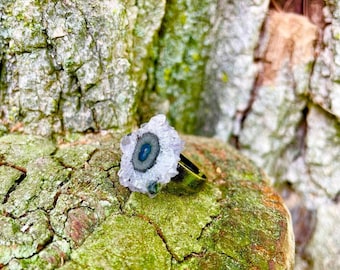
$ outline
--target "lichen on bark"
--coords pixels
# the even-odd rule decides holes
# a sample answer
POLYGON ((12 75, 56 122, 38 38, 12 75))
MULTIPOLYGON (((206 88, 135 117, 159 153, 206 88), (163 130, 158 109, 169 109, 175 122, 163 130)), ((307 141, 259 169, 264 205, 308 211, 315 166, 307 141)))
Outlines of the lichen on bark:
POLYGON ((2 124, 10 129, 19 129, 30 133, 49 135, 67 130, 78 132, 89 130, 120 128, 129 128, 136 120, 135 114, 140 102, 140 97, 147 78, 147 66, 152 58, 152 46, 163 17, 165 9, 165 1, 127 1, 123 2, 115 1, 93 2, 89 3, 81 1, 9 1, 1 5, 0 42, 2 67, 0 93, 2 124))
POLYGON ((289 213, 280 198, 269 186, 265 175, 251 162, 231 148, 215 140, 195 137, 184 137, 187 143, 185 153, 193 161, 207 174, 208 181, 198 193, 189 195, 177 194, 165 188, 156 198, 137 193, 132 193, 119 184, 117 173, 120 156, 119 147, 120 134, 91 134, 78 136, 58 137, 56 143, 38 136, 13 134, 0 137, 1 161, 0 180, 4 178, 6 187, 0 205, 0 264, 6 269, 53 269, 59 267, 63 269, 104 268, 137 269, 182 269, 186 267, 200 269, 219 269, 227 267, 242 269, 253 267, 268 269, 274 266, 278 269, 292 269, 294 245, 289 213))
POLYGON ((256 59, 256 54, 255 50, 259 42, 261 29, 266 17, 269 1, 265 0, 257 1, 250 0, 248 1, 218 1, 216 8, 212 17, 212 23, 213 27, 208 36, 208 40, 211 46, 207 63, 205 67, 204 80, 204 90, 198 113, 198 119, 199 133, 210 136, 214 135, 224 140, 234 134, 237 136, 239 132, 242 119, 242 114, 247 108, 249 102, 252 96, 252 91, 258 69, 258 66, 254 65, 254 59, 256 59))
MULTIPOLYGON (((81 245, 84 240, 98 224, 108 215, 118 210, 120 204, 115 194, 119 193, 118 189, 114 190, 107 171, 118 165, 114 163, 115 157, 111 150, 105 152, 105 156, 109 158, 110 166, 93 166, 89 165, 91 169, 84 169, 84 165, 88 162, 97 164, 99 156, 105 148, 103 140, 98 140, 85 144, 81 141, 75 145, 69 144, 67 150, 61 145, 57 146, 45 138, 29 135, 18 135, 12 134, 0 138, 1 168, 7 169, 6 175, 2 174, 1 179, 9 179, 11 185, 3 195, 0 208, 2 224, 1 228, 1 256, 0 265, 6 265, 9 269, 30 267, 45 269, 45 267, 54 268, 68 259, 71 249, 81 245), (96 157, 93 151, 97 149, 98 145, 102 145, 102 151, 96 152, 96 157), (15 180, 13 178, 13 170, 17 172, 15 180), (98 195, 94 197, 88 196, 94 192, 98 195), (72 156, 76 148, 78 155, 72 156)), ((106 147, 113 147, 106 144, 106 147)))
POLYGON ((159 38, 155 44, 155 50, 157 53, 152 76, 154 81, 146 90, 145 97, 148 105, 141 109, 142 113, 141 117, 145 120, 149 118, 150 103, 152 104, 155 111, 160 112, 167 113, 169 120, 177 129, 187 133, 191 133, 197 130, 197 110, 199 106, 204 83, 204 69, 208 58, 209 44, 207 40, 207 36, 212 27, 211 22, 211 17, 217 1, 200 1, 199 4, 195 1, 168 1, 166 5, 166 10, 159 34, 159 38))
MULTIPOLYGON (((97 131, 103 129, 130 129, 136 120, 144 120, 155 111, 167 112, 173 124, 182 131, 216 135, 226 140, 232 135, 238 138, 239 145, 249 154, 260 151, 253 157, 258 164, 264 164, 269 150, 277 158, 288 145, 289 149, 286 161, 291 161, 290 150, 297 148, 289 143, 294 140, 295 125, 303 124, 299 110, 307 103, 289 91, 294 87, 278 88, 271 100, 272 88, 263 87, 256 102, 252 102, 257 67, 254 63, 255 51, 268 6, 268 1, 204 1, 199 4, 189 1, 109 1, 87 3, 79 0, 59 1, 10 1, 0 2, 0 67, 0 135, 9 131, 19 130, 35 134, 50 135, 64 131, 97 131), (261 123, 262 115, 267 115, 275 129, 266 129, 267 118, 261 123), (254 130, 262 132, 265 136, 254 137, 254 130), (286 108, 287 101, 293 101, 293 106, 286 108), (288 125, 280 125, 288 118, 288 125), (273 115, 262 109, 273 110, 273 115)), ((251 197, 254 203, 262 203, 260 194, 269 191, 263 189, 267 184, 262 173, 230 149, 225 152, 203 150, 196 155, 197 161, 208 169, 209 179, 215 179, 219 188, 212 188, 223 195, 216 203, 231 211, 198 215, 206 222, 188 232, 194 235, 201 229, 199 240, 183 237, 192 243, 185 242, 178 251, 174 249, 175 238, 164 224, 157 226, 149 216, 154 217, 153 209, 143 209, 142 214, 130 207, 134 203, 142 208, 145 198, 132 195, 118 184, 116 174, 119 157, 116 140, 115 151, 110 151, 105 139, 98 142, 84 140, 57 146, 49 141, 36 137, 14 137, 2 138, 4 147, 0 153, 7 157, 0 169, 0 180, 5 179, 5 188, 0 195, 6 228, 20 229, 24 239, 29 232, 35 230, 25 218, 25 210, 46 224, 41 239, 25 253, 21 253, 32 240, 18 241, 4 252, 7 268, 34 266, 42 267, 47 260, 51 268, 59 266, 71 257, 70 267, 86 263, 92 258, 82 256, 102 242, 91 233, 94 229, 106 233, 105 223, 121 228, 121 220, 141 225, 160 248, 164 265, 175 268, 219 266, 241 268, 250 261, 253 265, 273 267, 266 254, 256 261, 244 254, 261 250, 256 243, 249 249, 249 244, 237 254, 224 245, 216 246, 210 241, 224 225, 233 226, 223 215, 239 215, 226 196, 242 195, 234 185, 242 184, 245 190, 257 190, 251 197), (131 216, 122 218, 123 211, 131 216), (21 203, 20 196, 27 199, 21 203), (34 148, 41 150, 37 155, 34 148), (92 198, 93 192, 99 196, 92 198)), ((297 76, 298 95, 305 96, 305 77, 297 76)), ((266 241, 278 241, 276 230, 271 239, 265 232, 260 239, 266 241)), ((332 138, 326 138, 328 148, 335 157, 338 152, 332 148, 332 138)), ((304 75, 310 66, 305 64, 296 75, 304 75)), ((291 251, 285 251, 287 258, 277 258, 292 262, 291 251)), ((265 165, 273 171, 282 173, 271 163, 265 165)), ((248 206, 240 202, 234 207, 247 210, 248 206)), ((120 255, 129 256, 125 251, 114 255, 118 264, 120 255)), ((243 215, 236 224, 244 229, 243 215)), ((337 128, 333 120, 330 129, 334 133, 337 128)), ((314 172, 322 172, 321 166, 314 166, 314 172)), ((250 212, 245 211, 247 218, 256 219, 250 212)), ((237 232, 222 232, 238 237, 237 232)), ((276 214, 267 214, 276 221, 276 214)), ((312 156, 309 163, 316 162, 312 156)))

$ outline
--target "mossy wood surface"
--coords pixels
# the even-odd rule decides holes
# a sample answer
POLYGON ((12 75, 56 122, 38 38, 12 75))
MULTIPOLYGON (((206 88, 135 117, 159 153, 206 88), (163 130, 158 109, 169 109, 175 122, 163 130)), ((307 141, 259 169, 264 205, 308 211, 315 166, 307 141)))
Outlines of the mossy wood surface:
POLYGON ((262 171, 230 147, 215 140, 196 137, 185 137, 186 143, 185 154, 205 172, 209 180, 198 194, 180 196, 165 189, 154 199, 142 194, 130 192, 119 184, 117 176, 120 158, 119 141, 120 135, 104 134, 74 135, 59 139, 54 143, 47 139, 30 135, 12 134, 0 137, 0 182, 2 186, 0 210, 0 265, 5 269, 105 269, 292 269, 294 254, 294 243, 289 214, 279 196, 270 188, 262 171))

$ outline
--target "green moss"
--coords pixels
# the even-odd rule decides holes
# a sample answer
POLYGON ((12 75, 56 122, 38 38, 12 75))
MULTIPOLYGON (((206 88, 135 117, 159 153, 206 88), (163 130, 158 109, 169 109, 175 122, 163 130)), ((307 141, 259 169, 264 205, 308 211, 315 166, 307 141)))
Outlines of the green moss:
POLYGON ((14 122, 18 120, 19 116, 19 107, 15 106, 11 107, 11 108, 9 112, 9 116, 8 117, 11 122, 14 122))
POLYGON ((149 223, 143 219, 135 216, 110 216, 85 242, 82 246, 71 255, 72 262, 65 265, 62 269, 153 269, 170 269, 171 257, 167 250, 165 245, 162 240, 157 234, 156 229, 149 223))
POLYGON ((49 210, 53 207, 54 197, 57 192, 57 187, 63 183, 68 181, 69 175, 70 172, 49 157, 40 157, 35 160, 27 164, 27 174, 18 187, 11 193, 5 206, 6 212, 17 217, 22 215, 28 211, 33 211, 37 209, 42 209, 49 210))
MULTIPOLYGON (((247 180, 257 183, 269 183, 265 175, 253 162, 243 156, 231 146, 223 144, 223 143, 217 140, 206 139, 202 137, 194 137, 195 143, 186 146, 185 154, 198 164, 203 164, 201 169, 205 172, 211 170, 211 163, 214 167, 213 175, 221 177, 230 181, 240 180, 238 181, 247 180), (204 145, 205 149, 201 150, 204 153, 200 153, 199 149, 204 145), (207 169, 203 169, 205 165, 207 165, 207 169)), ((184 138, 191 138, 189 135, 184 138)))
POLYGON ((214 252, 205 252, 198 254, 194 254, 186 260, 182 262, 173 262, 173 269, 176 270, 201 269, 208 270, 227 270, 231 269, 240 270, 246 270, 250 269, 244 266, 227 255, 214 252))
POLYGON ((0 166, 0 183, 1 187, 0 194, 0 201, 3 201, 5 197, 5 196, 10 189, 15 183, 17 181, 18 181, 23 174, 22 172, 16 169, 6 166, 0 166))
POLYGON ((65 135, 61 136, 56 135, 56 140, 58 140, 58 138, 61 142, 62 141, 66 143, 70 143, 82 140, 84 138, 84 134, 80 133, 72 132, 67 132, 65 135))
POLYGON ((55 155, 55 157, 59 160, 66 166, 74 168, 79 168, 86 165, 84 164, 89 160, 91 155, 96 149, 96 147, 92 145, 74 145, 74 146, 63 148, 59 148, 55 155))
POLYGON ((166 12, 158 45, 160 49, 156 69, 156 89, 161 97, 161 103, 168 101, 170 105, 168 116, 172 124, 179 130, 186 133, 191 133, 195 131, 196 125, 196 113, 200 103, 200 96, 203 89, 205 64, 207 60, 207 53, 208 45, 204 41, 210 29, 210 13, 211 1, 201 1, 199 6, 194 3, 196 1, 184 1, 171 1, 167 3, 166 12))
POLYGON ((163 70, 164 74, 164 81, 168 82, 169 80, 170 82, 171 76, 171 69, 167 68, 163 70))
POLYGON ((47 156, 54 152, 56 148, 54 144, 48 139, 33 135, 23 136, 19 134, 10 134, 6 136, 0 137, 0 155, 6 156, 6 161, 17 165, 18 166, 26 166, 30 161, 35 160, 39 157, 47 156))
POLYGON ((57 236, 54 238, 55 242, 51 244, 46 247, 39 253, 29 258, 25 259, 16 260, 16 267, 19 269, 45 269, 43 270, 55 269, 64 264, 64 260, 68 258, 69 252, 69 246, 65 241, 60 239, 57 236))
POLYGON ((44 27, 41 25, 42 17, 41 3, 37 3, 36 1, 21 1, 19 0, 14 3, 12 7, 13 9, 12 13, 13 17, 8 17, 11 25, 10 28, 17 29, 15 34, 11 37, 13 41, 11 50, 15 52, 32 51, 33 49, 47 47, 46 37, 44 33, 44 27), (17 34, 20 33, 20 35, 17 34))
MULTIPOLYGON (((155 114, 156 108, 159 104, 158 101, 154 94, 155 80, 155 64, 158 60, 158 36, 163 17, 164 17, 166 1, 138 1, 133 5, 143 12, 139 12, 134 27, 136 33, 138 34, 133 36, 133 47, 131 48, 134 58, 130 62, 132 65, 130 76, 137 82, 137 89, 143 90, 135 93, 135 102, 130 114, 138 114, 138 121, 144 122, 155 114)), ((129 17, 133 17, 132 12, 129 17)))
POLYGON ((91 158, 90 162, 90 165, 96 167, 101 168, 105 171, 115 167, 119 167, 119 161, 121 156, 120 151, 115 151, 115 148, 110 145, 109 146, 109 147, 104 150, 100 150, 95 152, 91 158))
POLYGON ((19 223, 18 222, 14 220, 10 220, 11 225, 11 229, 14 234, 20 232, 21 227, 19 223))
POLYGON ((131 214, 143 216, 153 224, 160 230, 162 235, 166 240, 169 249, 172 255, 178 260, 183 260, 185 256, 189 255, 193 252, 201 252, 202 248, 197 239, 198 239, 204 227, 212 220, 212 216, 217 216, 220 210, 217 201, 220 192, 207 184, 201 192, 192 195, 180 196, 168 193, 164 191, 155 198, 150 198, 142 194, 137 193, 133 193, 126 205, 126 211, 131 214))
MULTIPOLYGON (((286 269, 291 262, 292 247, 289 241, 289 217, 281 199, 269 186, 261 171, 235 150, 213 139, 186 136, 186 154, 207 176, 208 180, 200 191, 190 195, 186 195, 170 192, 165 188, 154 199, 139 193, 132 193, 118 183, 117 166, 120 157, 119 142, 120 136, 94 134, 77 137, 78 141, 64 142, 57 147, 44 138, 14 134, 0 137, 0 150, 4 159, 24 165, 27 171, 26 175, 8 195, 5 203, 0 203, 0 264, 33 269, 53 269, 68 261, 62 268, 67 269, 274 269, 286 269), (64 167, 62 163, 75 166, 71 168, 64 167), (16 157, 15 152, 25 156, 16 157)), ((6 166, 0 166, 0 175, 9 188, 20 176, 14 168, 6 166), (5 177, 13 177, 10 181, 5 177)))
POLYGON ((221 79, 223 81, 221 82, 228 83, 229 79, 229 77, 227 73, 222 73, 221 79))
POLYGON ((334 39, 339 40, 340 40, 340 33, 337 33, 333 35, 334 37, 334 39))
MULTIPOLYGON (((284 220, 280 209, 276 209, 275 205, 269 206, 271 202, 263 196, 264 186, 246 181, 238 182, 230 182, 222 188, 224 194, 224 199, 221 203, 222 211, 221 218, 211 225, 203 234, 201 240, 205 246, 210 247, 209 250, 223 254, 244 265, 249 265, 249 268, 254 267, 258 269, 269 269, 269 262, 275 259, 276 247, 273 243, 279 242, 283 228, 278 224, 283 224, 284 220)), ((277 269, 284 269, 285 265, 277 264, 277 269)))
POLYGON ((24 216, 19 219, 13 219, 9 217, 0 217, 1 230, 0 239, 1 237, 0 246, 0 261, 3 265, 9 262, 12 257, 20 258, 24 258, 32 256, 40 246, 44 246, 52 237, 52 232, 48 228, 49 225, 47 221, 46 215, 43 211, 39 210, 34 212, 29 212, 24 216), (25 232, 26 228, 30 233, 28 234, 25 232))
POLYGON ((71 71, 72 70, 77 69, 75 68, 79 66, 79 62, 78 64, 74 59, 75 58, 68 58, 64 61, 63 65, 66 69, 71 71))

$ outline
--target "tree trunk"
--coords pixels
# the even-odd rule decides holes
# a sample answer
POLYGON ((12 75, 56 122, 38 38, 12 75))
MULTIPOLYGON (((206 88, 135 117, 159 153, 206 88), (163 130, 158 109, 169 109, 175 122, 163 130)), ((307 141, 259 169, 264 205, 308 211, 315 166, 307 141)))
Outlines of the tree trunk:
POLYGON ((267 178, 260 169, 233 149, 216 140, 196 137, 185 137, 186 147, 184 154, 199 166, 206 174, 208 180, 200 191, 192 194, 178 194, 174 188, 166 188, 153 199, 142 193, 131 192, 119 184, 117 174, 120 159, 119 146, 120 134, 96 134, 78 135, 66 138, 60 136, 57 144, 45 138, 29 135, 11 134, 0 137, 0 182, 2 186, 0 208, 0 267, 7 269, 52 269, 63 266, 62 269, 170 269, 251 269, 293 269, 294 253, 294 237, 289 213, 282 200, 268 185, 267 178))
POLYGON ((338 255, 340 247, 333 235, 339 221, 339 181, 340 169, 337 160, 340 155, 339 130, 340 105, 339 100, 338 30, 340 22, 338 15, 340 7, 336 1, 328 1, 324 6, 323 1, 273 1, 270 6, 268 0, 252 1, 215 0, 193 1, 95 1, 89 2, 76 0, 54 1, 39 1, 8 0, 0 2, 0 134, 17 131, 46 136, 63 133, 108 130, 125 131, 150 118, 156 112, 166 113, 174 126, 182 132, 213 136, 230 142, 266 170, 272 180, 283 192, 291 208, 296 227, 299 267, 318 269, 339 267, 338 255))
POLYGON ((0 94, 2 124, 11 129, 19 129, 29 133, 48 135, 56 132, 71 131, 81 132, 83 131, 129 127, 135 121, 137 108, 146 80, 147 71, 153 60, 153 44, 161 24, 165 9, 165 1, 139 1, 137 5, 132 1, 112 1, 98 2, 70 1, 7 1, 1 5, 1 83, 0 94))

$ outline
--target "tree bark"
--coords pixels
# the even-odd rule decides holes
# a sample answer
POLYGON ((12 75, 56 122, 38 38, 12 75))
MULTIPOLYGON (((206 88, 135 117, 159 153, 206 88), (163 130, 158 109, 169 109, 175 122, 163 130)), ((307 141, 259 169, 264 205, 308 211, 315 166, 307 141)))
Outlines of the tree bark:
MULTIPOLYGON (((107 130, 123 132, 148 119, 157 112, 166 113, 174 126, 182 132, 213 136, 230 142, 267 172, 274 183, 282 190, 292 211, 296 229, 308 227, 298 238, 298 262, 310 269, 338 268, 340 247, 332 233, 338 225, 339 198, 340 188, 338 178, 340 171, 337 160, 340 155, 339 130, 339 67, 338 60, 339 4, 335 1, 274 1, 270 4, 268 0, 252 1, 183 1, 94 1, 90 2, 75 0, 59 1, 7 0, 0 3, 0 134, 18 131, 38 135, 50 136, 63 133, 107 130), (298 217, 302 212, 308 217, 306 221, 298 217), (323 226, 321 220, 328 220, 329 227, 323 226), (318 245, 325 247, 319 255, 318 245)), ((8 185, 15 182, 20 172, 13 170, 8 185)), ((0 196, 7 197, 4 191, 0 196)))
POLYGON ((11 129, 19 129, 29 133, 45 135, 67 131, 83 132, 81 131, 130 127, 135 121, 138 104, 146 79, 148 64, 152 55, 152 45, 161 24, 165 8, 165 1, 139 1, 137 5, 132 1, 114 1, 96 2, 72 1, 22 1, 7 1, 1 5, 1 82, 0 94, 2 124, 11 129))
POLYGON ((0 209, 0 266, 6 269, 85 269, 101 268, 108 269, 218 269, 227 268, 248 269, 252 267, 260 269, 293 269, 294 253, 294 237, 289 213, 281 198, 268 184, 267 178, 260 169, 233 149, 216 140, 196 137, 185 137, 186 144, 185 155, 198 165, 201 170, 206 173, 208 180, 200 191, 189 195, 178 194, 174 188, 166 188, 153 199, 143 194, 130 191, 119 184, 117 173, 120 159, 119 146, 120 135, 114 134, 90 134, 66 138, 60 136, 57 144, 39 136, 12 134, 0 137, 0 179, 2 186, 0 209))

